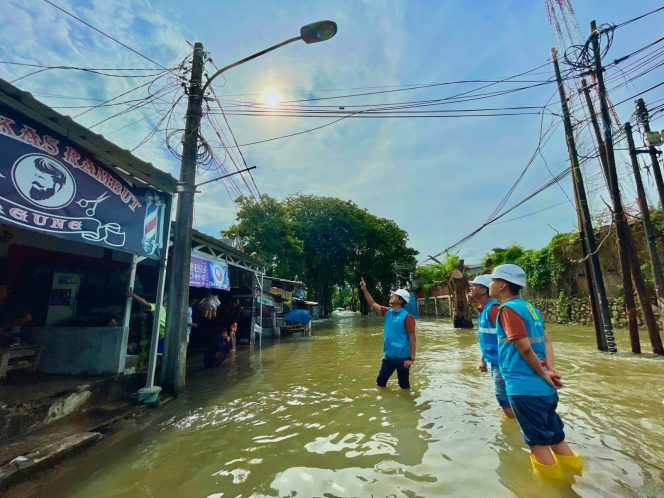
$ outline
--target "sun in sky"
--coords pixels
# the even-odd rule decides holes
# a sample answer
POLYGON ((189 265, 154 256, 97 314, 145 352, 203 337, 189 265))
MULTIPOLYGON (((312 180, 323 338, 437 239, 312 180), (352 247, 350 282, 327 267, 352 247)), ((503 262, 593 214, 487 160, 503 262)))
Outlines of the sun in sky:
POLYGON ((267 106, 275 108, 279 106, 282 102, 282 98, 281 94, 277 88, 271 86, 266 88, 261 95, 261 102, 267 106))

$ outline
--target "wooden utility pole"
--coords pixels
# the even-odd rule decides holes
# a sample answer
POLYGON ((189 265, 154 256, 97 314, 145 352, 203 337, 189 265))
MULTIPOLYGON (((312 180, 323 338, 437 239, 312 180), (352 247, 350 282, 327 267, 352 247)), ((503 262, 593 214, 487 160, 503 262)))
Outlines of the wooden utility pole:
POLYGON ((609 307, 599 260, 596 241, 591 221, 590 215, 582 173, 580 169, 572 124, 566 96, 555 49, 551 48, 551 52, 561 105, 566 140, 571 166, 582 250, 585 264, 592 309, 594 314, 593 319, 597 320, 598 314, 601 322, 601 329, 598 321, 594 322, 596 332, 597 348, 602 351, 617 352, 611 320, 611 315, 609 307))
POLYGON ((452 315, 454 328, 473 328, 471 309, 468 300, 467 294, 469 285, 463 273, 464 261, 462 258, 458 263, 457 268, 452 271, 451 277, 449 282, 449 286, 452 292, 452 296, 454 300, 454 305, 452 308, 452 315))
POLYGON ((633 169, 641 211, 641 215, 648 247, 652 271, 655 283, 658 305, 661 320, 664 320, 664 276, 661 263, 657 249, 657 242, 656 237, 650 216, 649 208, 640 172, 636 149, 634 143, 631 125, 628 121, 624 127, 629 149, 630 157, 633 169))
MULTIPOLYGON (((654 146, 649 146, 649 152, 651 160, 652 169, 659 197, 660 207, 664 210, 664 182, 657 155, 657 151, 654 146)), ((648 112, 644 100, 641 98, 636 101, 636 106, 637 116, 641 123, 645 132, 647 133, 651 132, 648 112)))
MULTIPOLYGON (((630 339, 631 351, 636 354, 640 354, 641 352, 636 305, 629 263, 626 252, 622 251, 618 244, 618 256, 620 264, 624 296, 624 302, 630 339)), ((584 95, 598 147, 598 151, 608 190, 610 190, 610 177, 608 163, 604 141, 602 137, 593 103, 585 79, 582 79, 582 91, 584 95)))
POLYGON ((664 348, 646 289, 637 254, 635 252, 630 230, 625 217, 621 200, 614 153, 612 131, 612 127, 603 75, 603 71, 598 33, 595 21, 592 21, 590 27, 592 48, 594 56, 595 74, 598 86, 599 97, 603 128, 604 146, 606 154, 609 177, 609 184, 614 210, 614 217, 620 249, 627 255, 634 285, 638 295, 644 319, 654 353, 664 355, 664 348))
POLYGON ((167 329, 165 342, 164 363, 162 374, 162 383, 168 390, 177 395, 184 391, 186 372, 186 352, 187 348, 186 335, 189 294, 191 251, 196 169, 199 128, 202 112, 202 78, 204 63, 203 43, 196 42, 194 50, 191 77, 188 92, 189 97, 183 141, 183 148, 180 175, 180 191, 178 196, 172 255, 167 310, 167 329))

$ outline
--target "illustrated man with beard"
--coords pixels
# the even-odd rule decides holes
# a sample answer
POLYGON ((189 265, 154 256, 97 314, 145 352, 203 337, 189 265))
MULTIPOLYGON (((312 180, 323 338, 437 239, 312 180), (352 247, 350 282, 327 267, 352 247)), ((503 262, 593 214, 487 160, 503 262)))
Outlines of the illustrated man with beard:
POLYGON ((52 197, 63 188, 66 182, 66 175, 57 165, 43 159, 39 158, 34 161, 35 171, 34 176, 29 193, 30 198, 37 201, 48 199, 52 197))

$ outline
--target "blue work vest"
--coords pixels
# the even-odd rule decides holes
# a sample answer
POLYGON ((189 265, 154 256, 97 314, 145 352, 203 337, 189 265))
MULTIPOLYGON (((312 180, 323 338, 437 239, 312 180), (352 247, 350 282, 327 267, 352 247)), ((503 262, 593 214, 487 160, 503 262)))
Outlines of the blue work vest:
POLYGON ((478 333, 480 346, 483 360, 487 363, 494 365, 498 365, 498 345, 497 341, 496 328, 495 324, 492 324, 490 317, 490 311, 493 306, 499 304, 497 300, 491 298, 483 307, 479 316, 479 326, 478 333))
POLYGON ((531 347, 541 362, 546 359, 545 331, 541 313, 529 302, 521 298, 517 298, 504 302, 499 311, 496 326, 498 345, 500 371, 505 381, 507 395, 547 396, 557 391, 537 374, 523 358, 514 344, 509 341, 505 331, 499 321, 500 314, 504 308, 508 307, 515 311, 524 321, 531 347))
POLYGON ((409 314, 405 309, 401 308, 397 311, 390 309, 386 312, 384 319, 384 357, 388 359, 404 359, 410 357, 410 343, 405 326, 405 322, 406 318, 409 314))

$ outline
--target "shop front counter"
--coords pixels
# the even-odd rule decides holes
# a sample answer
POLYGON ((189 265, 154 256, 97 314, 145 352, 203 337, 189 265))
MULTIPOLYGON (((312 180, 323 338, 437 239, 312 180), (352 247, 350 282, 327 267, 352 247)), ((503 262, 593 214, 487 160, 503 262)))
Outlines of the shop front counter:
POLYGON ((115 374, 124 372, 126 353, 126 339, 123 335, 123 327, 86 327, 63 326, 32 327, 29 335, 31 344, 44 346, 38 368, 39 372, 50 374, 67 374, 74 375, 85 374, 92 375, 115 374))

